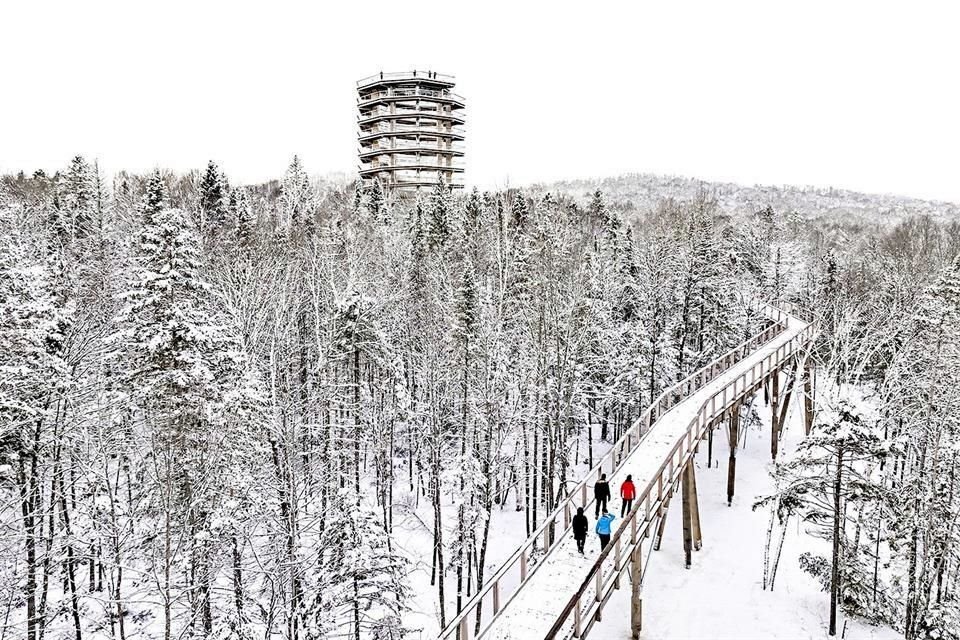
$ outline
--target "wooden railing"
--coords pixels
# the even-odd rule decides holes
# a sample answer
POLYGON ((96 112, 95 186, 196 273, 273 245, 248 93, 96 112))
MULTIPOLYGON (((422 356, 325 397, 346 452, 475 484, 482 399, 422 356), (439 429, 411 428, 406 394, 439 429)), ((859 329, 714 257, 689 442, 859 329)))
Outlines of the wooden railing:
POLYGON ((708 428, 732 406, 754 392, 789 359, 803 353, 811 343, 815 332, 814 325, 808 324, 802 331, 704 401, 683 435, 675 445, 655 475, 638 495, 635 505, 616 531, 607 547, 597 560, 586 578, 572 597, 546 637, 551 638, 582 638, 588 633, 614 589, 619 588, 622 574, 630 568, 631 562, 638 562, 639 566, 633 575, 642 581, 653 540, 648 540, 655 531, 661 518, 665 516, 665 504, 686 465, 690 463, 708 428), (644 553, 645 540, 648 546, 646 557, 644 553))
POLYGON ((408 72, 394 72, 380 73, 369 76, 357 81, 357 87, 361 87, 379 82, 383 80, 403 80, 407 79, 438 80, 445 82, 453 83, 455 79, 453 75, 421 70, 415 70, 408 72))
POLYGON ((441 91, 423 88, 394 88, 392 87, 385 90, 372 92, 364 95, 358 96, 358 104, 363 105, 370 102, 384 98, 425 98, 429 99, 440 98, 444 100, 454 101, 463 104, 465 99, 459 95, 446 90, 441 91))
POLYGON ((544 521, 480 588, 443 630, 439 637, 444 640, 451 639, 468 640, 473 630, 478 637, 493 623, 540 566, 542 558, 550 551, 555 541, 563 537, 571 527, 572 514, 577 507, 589 507, 594 501, 587 488, 607 472, 612 477, 623 462, 636 448, 658 419, 671 409, 786 330, 791 316, 766 303, 759 303, 755 309, 771 321, 771 325, 665 391, 641 414, 629 428, 544 521), (558 522, 563 527, 557 532, 558 522))

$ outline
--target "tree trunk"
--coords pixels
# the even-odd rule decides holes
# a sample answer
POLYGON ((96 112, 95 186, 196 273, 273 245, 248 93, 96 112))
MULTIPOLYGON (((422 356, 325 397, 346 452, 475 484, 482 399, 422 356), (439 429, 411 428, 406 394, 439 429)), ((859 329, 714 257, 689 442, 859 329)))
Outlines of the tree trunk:
POLYGON ((842 444, 838 446, 837 453, 836 473, 834 483, 833 536, 831 578, 830 588, 831 594, 829 628, 829 635, 836 636, 837 605, 838 607, 840 572, 839 574, 840 551, 841 519, 842 515, 841 504, 842 474, 844 450, 842 444))

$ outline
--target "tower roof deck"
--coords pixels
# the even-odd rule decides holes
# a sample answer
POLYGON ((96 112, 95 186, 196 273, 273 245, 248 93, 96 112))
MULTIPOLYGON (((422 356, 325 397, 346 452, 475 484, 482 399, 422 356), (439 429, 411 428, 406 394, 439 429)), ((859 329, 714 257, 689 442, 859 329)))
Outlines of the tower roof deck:
POLYGON ((444 87, 455 87, 455 76, 424 70, 414 70, 402 72, 383 72, 369 76, 356 82, 358 90, 362 90, 379 85, 387 86, 406 82, 415 81, 426 84, 433 84, 444 87))

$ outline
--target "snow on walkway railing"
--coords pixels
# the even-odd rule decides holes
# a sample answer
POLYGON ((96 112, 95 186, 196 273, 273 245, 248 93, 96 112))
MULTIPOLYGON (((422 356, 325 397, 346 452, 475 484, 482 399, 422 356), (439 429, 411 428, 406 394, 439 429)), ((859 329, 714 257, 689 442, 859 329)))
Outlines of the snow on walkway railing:
POLYGON ((711 424, 722 417, 729 408, 754 392, 790 358, 802 353, 812 342, 816 330, 814 325, 809 323, 798 334, 705 400, 684 434, 675 445, 657 472, 638 495, 634 506, 614 534, 610 542, 600 556, 545 638, 583 638, 599 618, 600 611, 619 584, 622 574, 636 562, 633 580, 642 581, 649 555, 644 557, 643 542, 654 532, 665 512, 665 500, 672 492, 672 487, 680 481, 680 475, 691 460, 711 424))
POLYGON ((439 638, 467 640, 470 636, 470 619, 474 619, 474 633, 478 636, 493 623, 542 563, 537 561, 550 552, 553 543, 561 538, 571 527, 572 513, 581 505, 585 510, 594 502, 588 491, 588 486, 596 482, 603 473, 614 475, 619 467, 641 442, 645 427, 649 430, 666 412, 698 391, 729 369, 778 336, 788 327, 790 315, 766 303, 759 303, 757 311, 766 316, 773 324, 698 370, 662 393, 635 421, 611 448, 561 502, 558 506, 528 538, 499 568, 485 583, 441 632, 439 638), (503 586, 508 575, 518 578, 504 600, 503 586), (561 521, 563 527, 558 533, 555 526, 561 521), (485 609, 492 614, 483 619, 485 609))

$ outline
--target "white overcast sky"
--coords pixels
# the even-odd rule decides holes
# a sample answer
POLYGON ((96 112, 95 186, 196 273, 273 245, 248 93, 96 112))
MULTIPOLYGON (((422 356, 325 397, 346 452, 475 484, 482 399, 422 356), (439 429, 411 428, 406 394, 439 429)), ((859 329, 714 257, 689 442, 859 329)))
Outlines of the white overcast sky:
POLYGON ((62 168, 77 152, 99 160, 104 169, 199 168, 214 158, 236 184, 280 176, 294 153, 299 153, 313 174, 356 169, 355 80, 382 70, 430 69, 458 76, 457 92, 467 98, 467 183, 485 187, 632 172, 673 174, 745 183, 819 185, 960 201, 960 10, 955 2, 681 2, 482 2, 348 1, 308 2, 118 1, 0 1, 0 171, 62 168))

